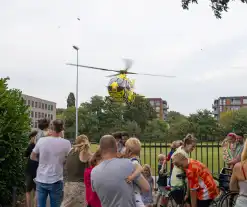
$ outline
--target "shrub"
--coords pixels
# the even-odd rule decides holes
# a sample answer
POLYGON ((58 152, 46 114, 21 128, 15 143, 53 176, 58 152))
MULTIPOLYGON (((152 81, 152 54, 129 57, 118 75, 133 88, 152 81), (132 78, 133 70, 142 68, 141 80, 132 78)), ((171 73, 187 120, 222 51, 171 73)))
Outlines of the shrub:
POLYGON ((1 145, 0 154, 0 204, 5 205, 10 204, 12 199, 12 190, 14 186, 17 187, 17 192, 21 193, 23 189, 24 185, 24 170, 26 161, 23 155, 24 151, 27 146, 28 142, 28 138, 27 134, 30 129, 30 121, 28 112, 28 108, 25 104, 20 91, 16 89, 8 89, 8 83, 7 85, 8 78, 0 79, 0 147, 1 145))

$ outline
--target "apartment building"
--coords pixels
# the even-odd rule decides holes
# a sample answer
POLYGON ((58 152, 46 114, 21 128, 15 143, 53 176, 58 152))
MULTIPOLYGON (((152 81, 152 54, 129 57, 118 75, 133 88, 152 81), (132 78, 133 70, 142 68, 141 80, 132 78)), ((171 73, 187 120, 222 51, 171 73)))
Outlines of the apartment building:
POLYGON ((38 120, 43 118, 47 118, 51 120, 57 119, 56 118, 56 103, 51 101, 49 101, 35 97, 23 94, 22 95, 22 96, 25 101, 26 105, 28 105, 30 108, 30 118, 32 119, 32 123, 31 124, 33 129, 37 129, 38 125, 38 120))
POLYGON ((238 110, 243 107, 243 108, 247 108, 247 96, 232 96, 230 97, 219 97, 219 98, 214 100, 214 102, 212 106, 213 110, 213 115, 214 113, 215 118, 219 119, 220 118, 220 114, 225 112, 227 111, 231 111, 238 110))
POLYGON ((168 111, 169 107, 168 106, 167 101, 166 101, 161 98, 148 98, 148 99, 150 103, 153 107, 157 114, 157 117, 163 120, 167 120, 168 111))

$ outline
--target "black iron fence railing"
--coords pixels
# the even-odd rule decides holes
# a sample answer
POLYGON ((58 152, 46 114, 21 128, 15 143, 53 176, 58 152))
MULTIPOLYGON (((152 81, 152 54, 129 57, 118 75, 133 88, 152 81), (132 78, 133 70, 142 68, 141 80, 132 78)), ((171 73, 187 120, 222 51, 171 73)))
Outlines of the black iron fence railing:
MULTIPOLYGON (((196 147, 193 152, 190 153, 191 158, 198 160, 205 164, 210 170, 213 173, 219 173, 221 168, 225 166, 225 164, 223 161, 222 149, 221 148, 220 142, 198 142, 196 147)), ((161 143, 161 142, 148 141, 144 141, 143 143, 142 141, 142 148, 140 157, 141 159, 142 164, 148 164, 151 166, 153 175, 157 175, 158 163, 158 155, 161 154, 168 155, 171 149, 171 145, 170 142, 161 143)), ((170 170, 170 165, 169 161, 166 165, 168 173, 170 170)))

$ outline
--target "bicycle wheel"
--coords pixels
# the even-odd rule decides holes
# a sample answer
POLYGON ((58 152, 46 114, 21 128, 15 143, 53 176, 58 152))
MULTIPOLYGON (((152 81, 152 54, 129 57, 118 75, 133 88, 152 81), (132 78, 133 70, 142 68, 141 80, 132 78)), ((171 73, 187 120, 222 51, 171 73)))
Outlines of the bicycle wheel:
POLYGON ((173 198, 170 192, 169 194, 167 203, 167 207, 175 207, 179 206, 177 205, 175 200, 173 198))
POLYGON ((213 200, 218 203, 219 202, 220 202, 222 198, 226 195, 227 191, 226 192, 224 188, 220 188, 219 193, 219 195, 213 200))
POLYGON ((222 198, 219 203, 219 207, 234 207, 235 205, 236 200, 238 196, 238 192, 229 192, 225 194, 222 198))
POLYGON ((217 207, 218 206, 217 201, 214 201, 214 199, 210 205, 210 207, 217 207))

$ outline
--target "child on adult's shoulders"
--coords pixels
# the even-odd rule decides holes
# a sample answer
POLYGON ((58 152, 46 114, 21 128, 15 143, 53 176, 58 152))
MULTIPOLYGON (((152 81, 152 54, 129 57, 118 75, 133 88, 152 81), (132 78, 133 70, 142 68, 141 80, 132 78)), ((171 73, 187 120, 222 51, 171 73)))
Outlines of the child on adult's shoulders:
MULTIPOLYGON (((147 189, 146 191, 148 191, 150 190, 150 186, 146 179, 140 174, 143 172, 143 169, 141 165, 140 166, 140 161, 139 157, 141 150, 141 144, 138 138, 130 138, 126 141, 125 146, 126 147, 125 154, 125 158, 129 158, 134 165, 135 169, 133 173, 126 178, 126 181, 129 183, 133 181, 139 176, 141 176, 144 180, 143 179, 145 185, 147 189)), ((137 207, 145 207, 144 203, 143 203, 141 195, 141 191, 138 185, 134 183, 134 187, 136 204, 137 207)))

